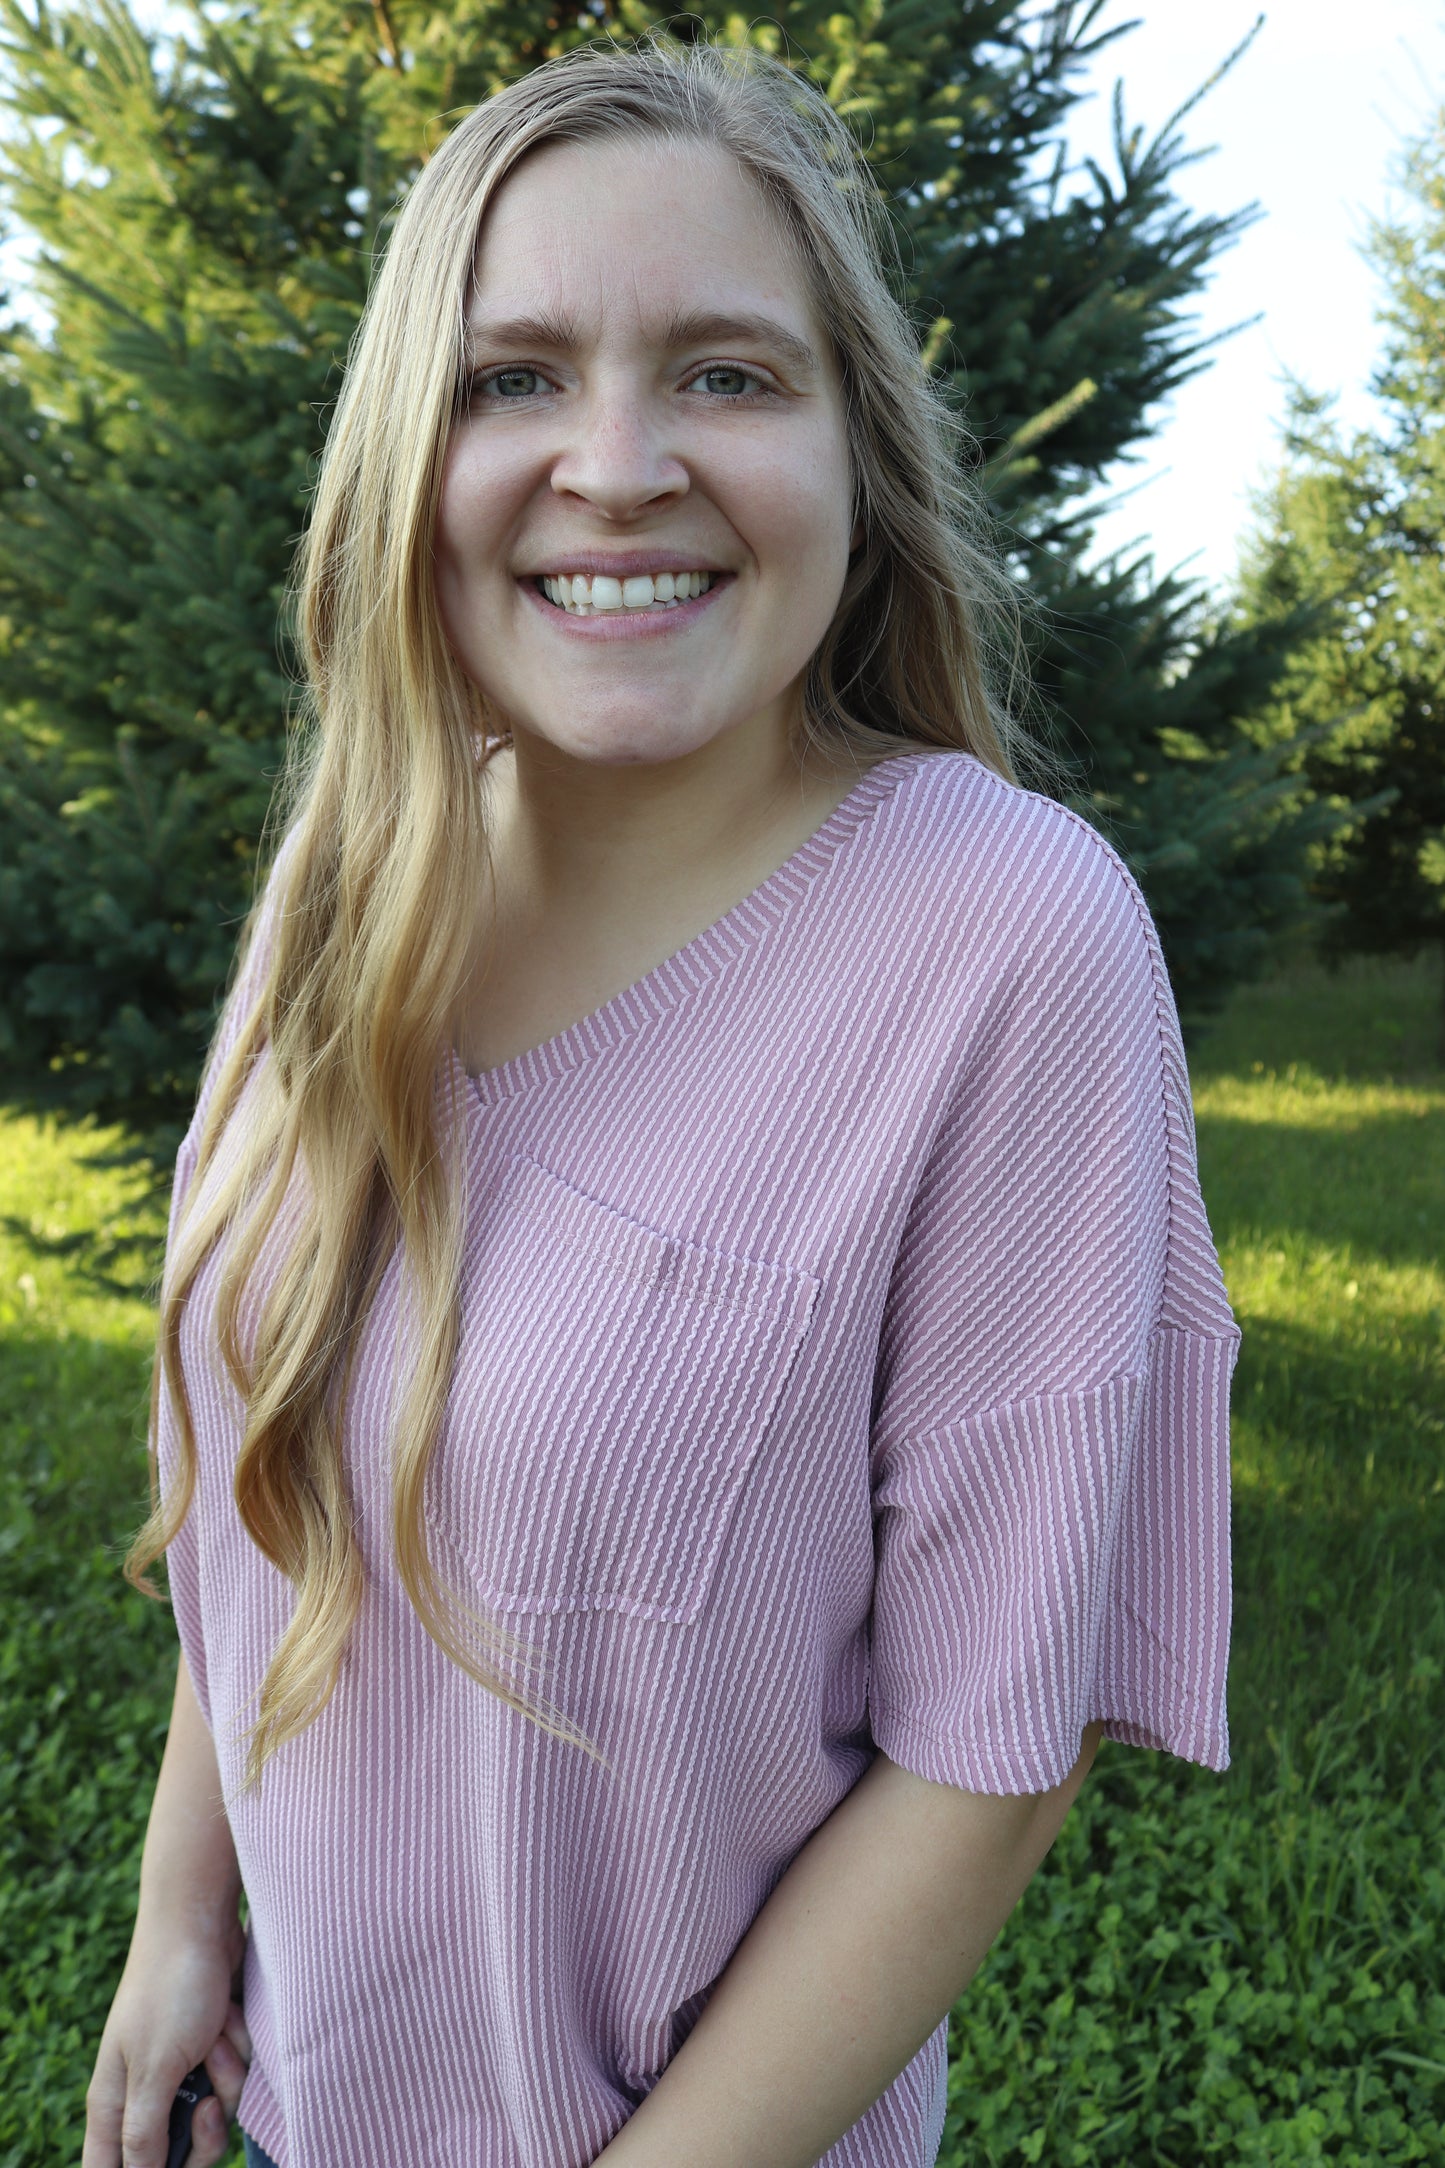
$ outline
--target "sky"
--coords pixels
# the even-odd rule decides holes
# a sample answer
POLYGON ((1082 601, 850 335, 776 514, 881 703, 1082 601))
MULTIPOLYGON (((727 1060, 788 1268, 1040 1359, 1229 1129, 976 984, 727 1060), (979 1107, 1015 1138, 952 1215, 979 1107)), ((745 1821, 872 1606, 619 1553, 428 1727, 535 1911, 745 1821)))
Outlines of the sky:
MULTIPOLYGON (((1177 192, 1196 211, 1228 212, 1257 201, 1263 215, 1219 261, 1198 305, 1198 331, 1204 336, 1259 317, 1216 350, 1212 365, 1159 408, 1159 434, 1108 478, 1110 488, 1135 492, 1100 521, 1097 551, 1152 549, 1159 571, 1182 567, 1218 588, 1228 584, 1249 514, 1248 495, 1276 461, 1288 372, 1318 391, 1336 391, 1340 419, 1363 424, 1373 412, 1367 384, 1379 353, 1375 277, 1359 252, 1371 217, 1404 205, 1395 175, 1403 146, 1445 102, 1445 0, 1269 0, 1255 42, 1182 126, 1190 149, 1218 148, 1178 176, 1177 192)), ((1135 22, 1078 80, 1086 95, 1067 121, 1070 150, 1111 165, 1110 101, 1115 77, 1123 77, 1126 119, 1153 134, 1216 69, 1260 15, 1253 0, 1108 0, 1098 27, 1135 22)), ((24 246, 0 246, 0 274, 24 288, 24 246)), ((137 18, 156 27, 166 18, 165 0, 132 0, 137 18)))
MULTIPOLYGON (((1215 349, 1213 364, 1158 410, 1162 427, 1137 464, 1116 469, 1115 487, 1144 486, 1100 524, 1100 548, 1151 547, 1160 571, 1182 566, 1217 587, 1230 581, 1249 514, 1248 493, 1277 462, 1287 374, 1338 396, 1338 418, 1362 426, 1377 412, 1367 387, 1380 353, 1377 280, 1360 253, 1370 218, 1407 207, 1397 174, 1402 148, 1445 103, 1445 0, 1268 0, 1262 27, 1247 52, 1182 125, 1189 148, 1218 147, 1177 177, 1179 196, 1197 211, 1227 212, 1257 200, 1263 215, 1221 259, 1197 308, 1204 335, 1258 316, 1261 320, 1215 349)), ((1111 164, 1109 106, 1115 77, 1123 78, 1126 121, 1142 123, 1150 135, 1211 75, 1259 16, 1258 0, 1111 0, 1100 27, 1135 20, 1140 26, 1105 50, 1083 82, 1093 94, 1067 123, 1071 150, 1111 164)))

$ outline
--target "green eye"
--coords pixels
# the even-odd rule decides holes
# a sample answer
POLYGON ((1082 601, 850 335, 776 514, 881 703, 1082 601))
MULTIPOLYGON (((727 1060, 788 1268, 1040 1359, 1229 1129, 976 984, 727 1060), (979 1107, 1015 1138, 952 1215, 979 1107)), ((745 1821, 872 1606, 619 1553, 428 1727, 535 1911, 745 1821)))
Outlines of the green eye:
POLYGON ((758 382, 751 369, 728 369, 720 364, 716 369, 703 369, 702 382, 712 390, 720 390, 731 397, 747 396, 747 387, 758 382), (717 384, 716 377, 732 377, 730 384, 717 384))
POLYGON ((519 394, 505 388, 536 379, 538 372, 532 369, 515 367, 496 371, 473 381, 485 386, 495 386, 504 400, 518 396, 527 397, 532 395, 531 389, 525 389, 519 394))

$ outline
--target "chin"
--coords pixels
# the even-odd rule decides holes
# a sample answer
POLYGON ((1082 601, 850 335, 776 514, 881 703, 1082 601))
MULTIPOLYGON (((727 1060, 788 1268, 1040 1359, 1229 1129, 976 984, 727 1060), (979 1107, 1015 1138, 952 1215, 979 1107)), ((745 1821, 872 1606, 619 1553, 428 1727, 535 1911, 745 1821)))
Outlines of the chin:
POLYGON ((684 733, 662 727, 649 731, 633 725, 609 729, 605 726, 558 735, 542 733, 536 734, 568 757, 594 765, 619 767, 664 764, 697 752, 722 733, 714 730, 684 733))

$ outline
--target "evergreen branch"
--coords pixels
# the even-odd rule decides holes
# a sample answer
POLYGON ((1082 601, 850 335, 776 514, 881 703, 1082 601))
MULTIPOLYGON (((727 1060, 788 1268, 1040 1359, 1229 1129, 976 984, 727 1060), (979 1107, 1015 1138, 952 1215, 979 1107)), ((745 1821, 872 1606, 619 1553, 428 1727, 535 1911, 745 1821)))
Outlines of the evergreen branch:
POLYGON ((1051 34, 1047 50, 1054 69, 1061 73, 1071 66, 1093 58, 1112 44, 1141 26, 1143 17, 1131 18, 1104 30, 1091 39, 1088 34, 1109 0, 1083 0, 1084 10, 1082 21, 1075 25, 1072 19, 1081 0, 1062 0, 1060 4, 1049 9, 1043 20, 1049 23, 1051 34))
POLYGON ((939 358, 954 328, 953 322, 946 316, 940 316, 932 324, 920 350, 920 364, 925 375, 932 376, 938 364, 939 358))
POLYGON ((1255 40, 1266 22, 1265 14, 1261 12, 1248 32, 1199 87, 1195 90, 1163 125, 1156 138, 1156 144, 1161 145, 1198 106, 1202 101, 1232 70, 1255 40))
POLYGON ((985 472, 1008 465, 1017 456, 1065 424, 1097 395, 1098 385, 1092 378, 1082 379, 1066 394, 1021 426, 999 453, 987 463, 985 472))
POLYGON ((391 67, 398 73, 402 72, 403 63, 395 29, 387 0, 371 0, 382 44, 389 57, 391 67))
POLYGON ((187 350, 183 327, 178 316, 171 312, 169 330, 178 336, 178 343, 169 343, 163 332, 152 322, 73 266, 57 258, 49 257, 44 260, 47 272, 63 285, 91 300, 158 354, 172 360, 187 350))

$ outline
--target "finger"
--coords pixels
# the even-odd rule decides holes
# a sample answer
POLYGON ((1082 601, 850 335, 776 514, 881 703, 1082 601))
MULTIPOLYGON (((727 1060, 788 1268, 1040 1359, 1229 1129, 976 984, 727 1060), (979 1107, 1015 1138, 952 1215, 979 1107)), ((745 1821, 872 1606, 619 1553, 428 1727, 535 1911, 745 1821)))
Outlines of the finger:
MULTIPOLYGON (((124 2168, 165 2168, 169 2147, 170 2112, 175 2093, 175 2080, 163 2088, 132 2071, 129 2076, 120 2132, 120 2161, 124 2168)), ((113 2153, 105 2162, 105 2168, 117 2168, 113 2153)))
POLYGON ((192 2120, 190 2150, 186 2157, 186 2168, 215 2168, 225 2155, 229 2140, 229 2122, 217 2095, 208 2095, 197 2103, 192 2120))
POLYGON ((215 2094, 228 2118, 235 2115, 246 2079, 248 2067, 223 2032, 205 2058, 205 2065, 215 2089, 215 2094))
POLYGON ((103 2049, 98 2057, 86 2096, 86 2120, 80 2168, 114 2168, 120 2152, 121 2125, 125 2099, 125 2073, 123 2064, 103 2049))
POLYGON ((229 2038, 245 2064, 249 2066, 253 2053, 253 2047, 242 2009, 233 2002, 229 2007, 223 2030, 225 2036, 229 2038))

